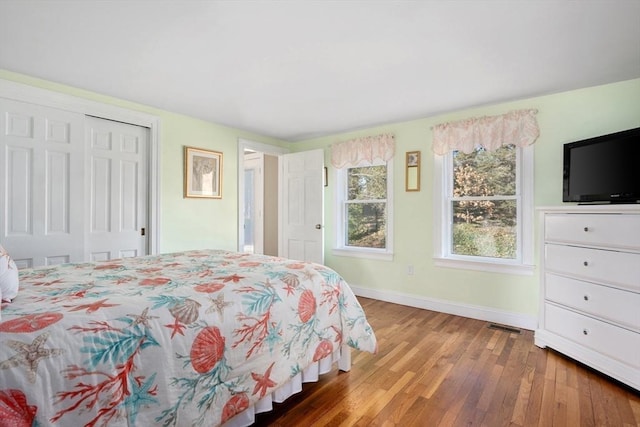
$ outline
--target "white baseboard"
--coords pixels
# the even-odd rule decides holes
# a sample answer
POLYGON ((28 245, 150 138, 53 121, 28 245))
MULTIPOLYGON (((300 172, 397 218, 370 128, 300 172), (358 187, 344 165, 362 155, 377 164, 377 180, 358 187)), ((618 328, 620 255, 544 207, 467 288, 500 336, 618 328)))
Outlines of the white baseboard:
POLYGON ((349 284, 356 296, 359 296, 412 307, 451 314, 530 330, 535 330, 538 324, 538 320, 536 316, 530 316, 518 313, 509 312, 487 307, 471 305, 413 295, 385 290, 376 290, 349 284))

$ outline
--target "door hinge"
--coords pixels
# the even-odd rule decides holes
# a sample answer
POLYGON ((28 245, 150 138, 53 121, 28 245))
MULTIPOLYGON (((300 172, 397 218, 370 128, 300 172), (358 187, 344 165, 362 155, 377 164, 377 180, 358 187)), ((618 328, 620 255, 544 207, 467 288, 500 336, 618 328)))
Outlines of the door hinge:
POLYGON ((140 229, 141 233, 141 236, 145 236, 146 231, 144 227, 140 229))

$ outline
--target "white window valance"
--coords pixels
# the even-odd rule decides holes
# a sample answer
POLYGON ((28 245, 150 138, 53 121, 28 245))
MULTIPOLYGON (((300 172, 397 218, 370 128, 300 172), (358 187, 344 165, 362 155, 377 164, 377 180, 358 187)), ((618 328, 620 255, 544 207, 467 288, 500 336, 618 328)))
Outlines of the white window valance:
POLYGON ((513 144, 520 147, 528 146, 534 143, 539 135, 539 129, 535 115, 538 110, 530 109, 515 110, 502 115, 473 118, 447 123, 439 124, 433 127, 433 152, 438 155, 444 155, 452 151, 457 150, 466 153, 471 153, 476 147, 481 146, 488 150, 494 150, 503 145, 513 144))
POLYGON ((389 134, 383 134, 381 135, 358 138, 338 143, 332 145, 331 150, 331 162, 333 166, 337 168, 354 167, 364 161, 371 163, 375 160, 381 160, 388 161, 393 158, 395 150, 395 143, 394 136, 389 134))

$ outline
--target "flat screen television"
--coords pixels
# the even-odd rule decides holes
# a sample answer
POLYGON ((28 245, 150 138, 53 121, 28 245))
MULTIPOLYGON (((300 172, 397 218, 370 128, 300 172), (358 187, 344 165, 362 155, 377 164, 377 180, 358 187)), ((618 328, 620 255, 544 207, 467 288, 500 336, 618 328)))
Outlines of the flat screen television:
POLYGON ((563 163, 563 202, 594 203, 640 203, 640 127, 610 134, 564 144, 563 163))

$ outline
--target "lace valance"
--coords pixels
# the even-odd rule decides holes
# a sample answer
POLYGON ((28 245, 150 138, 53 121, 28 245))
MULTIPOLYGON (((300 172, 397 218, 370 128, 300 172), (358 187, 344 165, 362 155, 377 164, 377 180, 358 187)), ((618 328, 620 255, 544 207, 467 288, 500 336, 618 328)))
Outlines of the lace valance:
POLYGON ((433 152, 438 155, 444 155, 451 151, 457 150, 466 153, 471 153, 476 147, 481 146, 488 150, 493 150, 503 145, 513 144, 520 147, 527 146, 534 143, 539 135, 539 128, 535 115, 538 110, 530 109, 524 110, 515 110, 502 115, 473 118, 447 123, 439 124, 433 127, 433 152))
POLYGON ((331 162, 333 166, 337 168, 352 167, 358 166, 359 162, 366 161, 371 163, 375 160, 379 160, 388 161, 393 158, 395 150, 395 140, 393 135, 389 134, 383 134, 381 135, 358 138, 338 143, 332 145, 331 150, 331 162))

